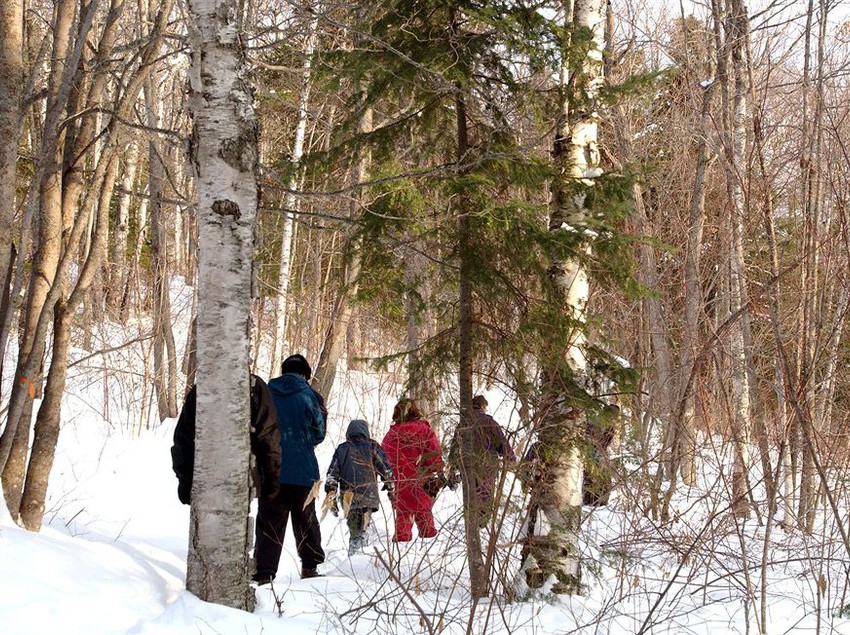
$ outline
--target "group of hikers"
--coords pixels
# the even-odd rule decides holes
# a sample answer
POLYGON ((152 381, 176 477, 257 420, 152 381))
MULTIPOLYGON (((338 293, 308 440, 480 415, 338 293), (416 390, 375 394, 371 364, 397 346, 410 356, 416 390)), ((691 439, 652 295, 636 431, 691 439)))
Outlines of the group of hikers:
MULTIPOLYGON (((439 439, 414 400, 402 397, 393 409, 391 426, 380 444, 371 437, 367 422, 356 418, 349 423, 345 440, 335 450, 325 478, 325 504, 322 511, 345 516, 349 532, 349 556, 364 548, 371 515, 380 508, 379 477, 393 507, 395 519, 393 542, 412 541, 414 524, 420 538, 431 538, 438 534, 432 510, 436 496, 443 487, 456 488, 465 474, 464 482, 473 495, 467 496, 469 518, 483 528, 492 516, 497 485, 503 463, 515 467, 518 461, 502 427, 487 413, 488 401, 480 394, 472 399, 472 422, 456 429, 445 464, 439 439)), ((283 361, 280 375, 266 383, 259 377, 251 374, 251 447, 258 500, 253 579, 259 586, 270 583, 277 574, 286 528, 291 519, 303 579, 319 576, 318 567, 325 559, 316 504, 320 474, 314 448, 325 439, 328 413, 323 397, 309 383, 313 371, 304 356, 295 353, 283 361)), ((183 504, 190 504, 194 458, 196 387, 192 388, 187 395, 174 432, 174 444, 171 449, 173 469, 178 479, 178 497, 183 504)), ((521 479, 529 486, 541 479, 538 448, 532 446, 524 458, 521 479)), ((529 534, 533 533, 535 510, 531 508, 529 534)), ((604 504, 605 500, 598 498, 590 504, 604 504)))

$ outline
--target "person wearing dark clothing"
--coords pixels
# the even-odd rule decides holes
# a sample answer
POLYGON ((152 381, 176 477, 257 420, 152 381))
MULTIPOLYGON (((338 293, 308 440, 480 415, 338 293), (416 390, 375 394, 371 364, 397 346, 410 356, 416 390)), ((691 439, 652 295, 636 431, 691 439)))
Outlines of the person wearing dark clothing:
POLYGON ((583 505, 602 506, 607 505, 613 486, 613 472, 608 452, 610 446, 615 436, 619 414, 619 406, 606 404, 600 413, 587 419, 586 424, 586 451, 583 476, 583 505))
MULTIPOLYGON (((274 494, 278 486, 278 482, 281 458, 280 435, 277 418, 268 387, 260 377, 251 374, 250 411, 250 442, 253 459, 252 473, 255 489, 259 496, 260 503, 274 494)), ((195 444, 197 388, 193 385, 185 398, 174 432, 171 452, 173 469, 178 479, 178 497, 181 503, 190 505, 193 477, 195 444)))
MULTIPOLYGON (((612 476, 608 455, 608 449, 615 435, 619 407, 615 405, 605 405, 600 413, 595 416, 589 416, 585 425, 586 438, 585 443, 582 492, 584 505, 599 506, 607 504, 612 488, 612 476)), ((553 486, 552 479, 547 470, 543 455, 545 450, 540 441, 534 441, 526 451, 517 473, 524 490, 530 496, 527 508, 527 528, 520 559, 524 567, 531 553, 532 546, 538 533, 538 520, 542 515, 541 500, 553 486)), ((542 581, 538 577, 541 573, 539 567, 526 568, 526 578, 530 586, 537 588, 542 581)), ((549 456, 563 451, 563 447, 549 447, 549 456)), ((569 435, 562 440, 564 444, 569 443, 569 435)))
POLYGON ((370 438, 367 421, 357 419, 350 422, 346 435, 346 440, 336 448, 327 472, 325 490, 328 495, 333 497, 332 513, 337 516, 338 508, 336 501, 337 492, 341 492, 344 498, 350 498, 347 515, 347 522, 350 534, 349 555, 356 553, 366 545, 365 533, 370 521, 371 514, 379 509, 380 501, 377 478, 380 474, 391 501, 394 497, 393 486, 393 472, 386 454, 378 442, 370 438))
POLYGON ((431 538, 437 534, 432 511, 436 491, 429 492, 425 486, 442 473, 443 465, 440 445, 435 433, 424 419, 416 403, 411 399, 401 399, 394 408, 392 424, 381 444, 392 466, 396 484, 395 513, 395 533, 392 541, 403 542, 412 540, 412 526, 415 521, 421 538, 431 538))
POLYGON ((542 512, 540 508, 540 499, 544 488, 551 487, 551 483, 547 481, 541 454, 540 441, 535 441, 528 448, 517 470, 517 474, 523 489, 529 496, 527 508, 526 530, 522 545, 520 559, 521 565, 525 571, 526 580, 529 585, 537 587, 537 583, 542 573, 538 566, 531 567, 527 564, 538 529, 538 518, 542 512))
POLYGON ((467 473, 467 477, 476 495, 469 500, 474 501, 475 509, 470 510, 480 527, 486 526, 494 511, 496 483, 503 471, 503 461, 513 464, 517 461, 513 450, 501 426, 486 412, 488 403, 484 396, 478 395, 472 399, 472 418, 470 426, 458 428, 453 438, 449 455, 450 471, 467 473))
POLYGON ((287 525, 290 517, 297 549, 302 565, 301 578, 318 577, 317 566, 326 560, 321 544, 321 533, 315 510, 314 486, 320 477, 314 449, 325 437, 327 411, 322 397, 308 383, 312 370, 303 355, 292 355, 282 362, 281 376, 270 380, 269 388, 278 418, 281 449, 281 465, 278 490, 257 518, 257 540, 254 557, 256 564, 255 581, 261 584, 269 583, 276 575, 287 525))

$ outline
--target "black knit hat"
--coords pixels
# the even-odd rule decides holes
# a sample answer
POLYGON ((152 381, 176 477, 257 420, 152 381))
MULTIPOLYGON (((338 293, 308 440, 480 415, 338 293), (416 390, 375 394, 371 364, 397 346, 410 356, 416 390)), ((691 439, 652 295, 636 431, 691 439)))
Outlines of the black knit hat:
POLYGON ((282 363, 281 368, 281 374, 293 373, 301 375, 307 380, 310 380, 312 373, 312 369, 304 356, 299 354, 294 354, 285 359, 282 363))

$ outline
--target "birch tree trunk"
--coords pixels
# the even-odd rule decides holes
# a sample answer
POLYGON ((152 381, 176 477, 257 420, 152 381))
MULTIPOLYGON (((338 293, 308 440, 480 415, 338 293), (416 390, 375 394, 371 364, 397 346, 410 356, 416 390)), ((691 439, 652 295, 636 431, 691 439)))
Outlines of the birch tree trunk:
MULTIPOLYGON (((49 325, 52 320, 52 304, 47 299, 55 277, 60 258, 62 236, 61 199, 61 158, 59 124, 64 113, 70 89, 71 80, 79 60, 79 52, 71 48, 71 34, 74 26, 76 9, 74 0, 62 0, 55 5, 52 58, 54 62, 48 82, 44 131, 38 161, 32 183, 38 192, 38 246, 34 252, 23 327, 24 333, 19 350, 17 366, 8 409, 7 423, 0 438, 0 469, 4 468, 24 410, 25 403, 30 400, 41 381, 39 373, 49 325)), ((24 420, 23 425, 29 428, 30 422, 24 420)))
POLYGON ((131 203, 133 189, 135 184, 139 158, 138 145, 132 144, 126 157, 121 184, 121 191, 117 208, 115 221, 112 233, 111 248, 112 258, 108 275, 105 303, 108 308, 116 317, 124 293, 124 289, 128 282, 128 261, 127 254, 131 203))
POLYGON ((729 248, 729 316, 732 321, 729 331, 729 353, 731 361, 732 403, 732 435, 733 447, 732 504, 734 513, 740 517, 748 517, 751 509, 748 475, 750 466, 751 429, 750 390, 747 353, 745 344, 746 280, 744 245, 746 205, 744 190, 746 141, 747 135, 749 84, 747 66, 747 39, 749 35, 748 19, 745 5, 739 0, 729 0, 726 9, 726 44, 730 52, 733 87, 732 98, 724 136, 726 186, 730 209, 729 222, 731 237, 729 248))
MULTIPOLYGON (((152 279, 151 285, 153 324, 154 385, 156 392, 160 420, 177 416, 178 410, 176 391, 177 358, 171 318, 169 262, 170 246, 167 213, 163 200, 163 186, 165 178, 165 171, 160 148, 152 139, 149 143, 149 179, 152 279)), ((145 97, 147 112, 147 122, 150 127, 159 127, 158 104, 158 94, 155 77, 150 77, 145 84, 145 97)))
MULTIPOLYGON (((360 216, 363 196, 361 188, 368 172, 371 156, 367 149, 357 144, 353 154, 350 180, 353 191, 349 207, 349 218, 352 222, 347 225, 343 237, 343 267, 340 285, 334 300, 320 355, 317 363, 313 383, 320 394, 329 396, 334 383, 337 365, 344 349, 344 340, 354 309, 353 303, 357 290, 357 280, 360 270, 360 245, 355 233, 356 225, 353 221, 360 216)), ((360 115, 358 119, 356 135, 363 136, 372 130, 372 108, 366 104, 366 94, 359 86, 356 98, 360 115)))
POLYGON ((257 167, 258 159, 258 129, 254 114, 252 91, 246 81, 237 0, 191 0, 189 6, 192 49, 191 106, 194 120, 195 162, 198 171, 199 235, 197 343, 198 384, 196 444, 186 588, 202 599, 249 611, 253 609, 254 598, 249 585, 248 551, 251 545, 249 514, 249 405, 250 325, 254 220, 258 203, 257 167))
MULTIPOLYGON (((574 326, 566 353, 566 363, 571 371, 570 376, 560 370, 548 372, 548 395, 543 397, 549 406, 540 439, 541 447, 554 449, 543 453, 544 467, 550 486, 540 493, 540 508, 548 523, 548 530, 536 536, 530 547, 531 556, 542 574, 528 579, 536 586, 552 576, 557 579, 552 591, 559 593, 576 593, 580 591, 581 569, 577 548, 582 500, 583 465, 577 441, 584 432, 586 415, 571 408, 567 391, 572 382, 586 389, 589 384, 585 326, 586 308, 590 290, 587 273, 580 259, 556 260, 549 266, 555 292, 551 302, 564 307, 574 326)), ((551 232, 581 232, 580 248, 590 253, 592 234, 584 229, 586 192, 601 173, 597 137, 599 115, 595 104, 604 79, 603 64, 605 9, 604 0, 576 0, 564 4, 566 25, 585 36, 587 48, 575 63, 575 70, 567 67, 575 39, 562 49, 561 107, 553 154, 558 173, 553 183, 549 227, 551 232)))
MULTIPOLYGON (((299 206, 299 200, 295 193, 299 185, 298 172, 293 172, 284 201, 284 220, 281 240, 280 261, 275 308, 275 328, 274 349, 271 364, 271 376, 275 376, 279 371, 286 341, 287 317, 287 303, 292 265, 293 233, 295 214, 299 206)), ((290 161, 295 168, 300 163, 304 150, 308 117, 308 108, 312 86, 312 63, 317 39, 318 23, 318 10, 315 10, 308 27, 308 32, 304 46, 304 58, 301 69, 301 87, 299 95, 298 112, 290 161)))
MULTIPOLYGON (((815 518, 817 493, 814 439, 816 435, 813 427, 819 423, 814 412, 817 403, 815 373, 818 356, 818 324, 822 318, 820 305, 822 292, 820 246, 822 238, 822 191, 820 157, 822 134, 823 100, 821 71, 823 67, 823 32, 818 47, 818 75, 814 92, 812 88, 811 52, 815 2, 809 0, 806 25, 802 115, 803 127, 802 149, 800 163, 802 172, 803 238, 804 249, 801 276, 802 304, 799 316, 798 374, 797 381, 803 392, 802 407, 809 412, 799 422, 799 426, 808 426, 809 430, 801 430, 799 496, 797 518, 800 528, 808 532, 812 530, 815 518), (814 112, 810 112, 810 102, 814 98, 814 112)), ((821 14, 821 29, 825 25, 826 17, 822 3, 818 3, 821 14)))

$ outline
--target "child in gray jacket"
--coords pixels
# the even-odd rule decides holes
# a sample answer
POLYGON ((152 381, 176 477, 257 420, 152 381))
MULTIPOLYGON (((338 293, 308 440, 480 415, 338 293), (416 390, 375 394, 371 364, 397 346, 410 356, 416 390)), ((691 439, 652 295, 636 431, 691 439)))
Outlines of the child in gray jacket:
POLYGON ((339 512, 336 497, 341 494, 350 534, 349 555, 354 555, 366 545, 366 534, 372 512, 378 511, 380 503, 377 476, 381 476, 390 499, 394 497, 392 469, 386 455, 378 442, 370 438, 367 421, 356 419, 350 422, 346 435, 346 440, 336 448, 327 473, 325 491, 334 500, 330 511, 337 516, 339 512))

